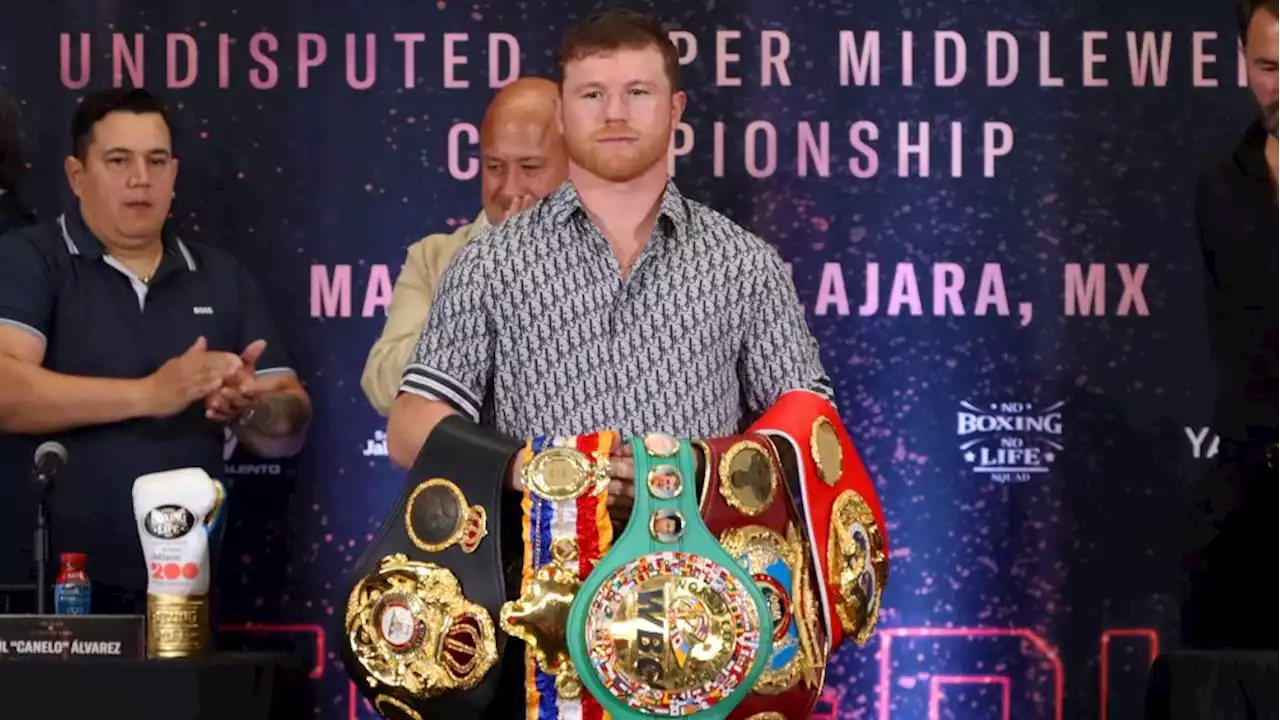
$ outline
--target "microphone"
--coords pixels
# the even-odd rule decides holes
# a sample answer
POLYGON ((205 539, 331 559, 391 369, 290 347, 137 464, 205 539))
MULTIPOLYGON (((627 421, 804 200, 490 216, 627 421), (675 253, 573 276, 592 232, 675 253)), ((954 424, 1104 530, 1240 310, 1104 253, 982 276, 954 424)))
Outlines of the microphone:
POLYGON ((36 567, 36 592, 37 614, 45 614, 47 609, 46 596, 48 583, 49 553, 49 531, 48 506, 53 477, 68 461, 68 452, 63 445, 55 441, 47 441, 38 446, 34 455, 33 466, 37 491, 37 519, 34 534, 34 559, 36 567))
POLYGON ((36 450, 34 457, 34 466, 37 480, 41 482, 48 482, 68 461, 68 454, 66 448, 61 444, 55 441, 48 441, 41 444, 36 450))

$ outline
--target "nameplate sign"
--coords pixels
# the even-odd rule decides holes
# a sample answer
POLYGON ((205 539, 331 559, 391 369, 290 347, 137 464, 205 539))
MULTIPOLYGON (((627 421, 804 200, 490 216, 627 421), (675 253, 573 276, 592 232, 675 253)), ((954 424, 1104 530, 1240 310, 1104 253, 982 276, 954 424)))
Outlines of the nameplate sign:
POLYGON ((106 659, 144 659, 146 655, 144 615, 0 615, 0 661, 22 659, 76 660, 93 658, 106 659))

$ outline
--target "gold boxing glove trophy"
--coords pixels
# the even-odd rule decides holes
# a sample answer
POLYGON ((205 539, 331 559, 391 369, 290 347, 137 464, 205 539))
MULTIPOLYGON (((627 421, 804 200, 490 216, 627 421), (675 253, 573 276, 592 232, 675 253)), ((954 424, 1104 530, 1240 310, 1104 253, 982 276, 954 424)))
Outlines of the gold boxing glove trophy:
POLYGON ((210 646, 208 594, 211 574, 209 542, 210 535, 218 520, 225 496, 224 486, 200 468, 185 468, 143 475, 135 480, 132 491, 134 512, 148 574, 147 620, 147 653, 149 657, 174 658, 203 654, 210 646))

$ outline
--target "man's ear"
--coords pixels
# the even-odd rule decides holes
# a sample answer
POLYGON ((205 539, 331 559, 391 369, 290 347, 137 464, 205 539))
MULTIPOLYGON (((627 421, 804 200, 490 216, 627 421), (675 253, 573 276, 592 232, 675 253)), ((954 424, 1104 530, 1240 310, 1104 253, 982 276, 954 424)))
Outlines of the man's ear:
POLYGON ((672 97, 672 113, 671 124, 674 129, 680 122, 687 103, 687 94, 683 91, 676 91, 672 97))
POLYGON ((84 163, 78 158, 73 155, 68 155, 64 161, 64 171, 70 188, 77 197, 81 197, 81 183, 85 169, 84 163))

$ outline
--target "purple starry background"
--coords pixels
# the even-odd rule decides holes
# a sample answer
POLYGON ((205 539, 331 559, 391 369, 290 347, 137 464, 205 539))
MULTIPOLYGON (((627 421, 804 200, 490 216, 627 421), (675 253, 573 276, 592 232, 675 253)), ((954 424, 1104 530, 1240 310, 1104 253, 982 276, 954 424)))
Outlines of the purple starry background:
MULTIPOLYGON (((655 3, 653 12, 698 39, 698 58, 684 69, 696 148, 676 164, 681 191, 724 212, 776 244, 789 263, 838 394, 842 415, 882 493, 894 556, 881 626, 889 630, 986 628, 991 637, 899 637, 887 659, 889 715, 879 712, 880 644, 842 649, 830 664, 826 718, 927 717, 931 686, 951 676, 1008 676, 1014 718, 1054 718, 1055 688, 1049 665, 1011 629, 1033 633, 1057 649, 1064 678, 1063 718, 1099 715, 1099 639, 1106 628, 1151 628, 1166 648, 1176 645, 1176 535, 1187 486, 1199 467, 1183 429, 1206 422, 1210 389, 1190 205, 1195 172, 1206 155, 1226 147, 1249 119, 1247 91, 1237 87, 1231 4, 1173 0, 1045 5, 999 0, 851 4, 839 1, 724 3, 655 3), (998 482, 976 471, 957 437, 957 416, 967 401, 985 412, 1007 402, 1061 408, 1061 433, 1028 437, 1055 456, 1025 482, 998 482), (1064 316, 1064 263, 1150 263, 1144 286, 1149 316, 1115 316, 1122 284, 1109 268, 1106 317, 1064 316), (881 32, 881 87, 840 87, 838 61, 840 29, 881 32), (1124 31, 1172 32, 1168 87, 1132 87, 1124 31), (959 87, 934 87, 933 32, 955 30, 967 41, 968 76, 959 87), (930 122, 931 177, 898 177, 898 123, 930 122), (1019 40, 1019 77, 1010 87, 986 87, 986 35, 1006 29, 1019 40), (778 170, 762 180, 746 173, 743 133, 757 119, 777 126, 778 170), (932 263, 957 263, 965 272, 964 316, 933 317, 932 263), (790 87, 760 87, 760 31, 783 30, 790 36, 790 87), (832 173, 799 175, 796 125, 829 122, 832 173), (850 173, 849 126, 860 119, 878 127, 879 171, 865 180, 850 173), (897 264, 914 263, 925 315, 885 314, 897 264), (715 30, 738 29, 742 87, 715 87, 715 30), (1012 314, 974 315, 979 278, 985 263, 999 263, 1012 314), (1192 31, 1215 31, 1217 89, 1192 87, 1192 31), (1015 142, 990 179, 982 176, 982 122, 1008 122, 1015 142), (1082 87, 1082 32, 1109 31, 1099 45, 1110 88, 1082 87), (850 314, 816 313, 826 263, 841 263, 850 314), (1039 32, 1052 34, 1051 70, 1066 86, 1039 88, 1039 32), (880 266, 880 311, 860 318, 868 262, 880 266), (902 31, 915 33, 914 87, 901 84, 902 31), (952 121, 962 123, 963 177, 950 177, 952 121), (724 173, 713 170, 715 122, 724 122, 724 173), (1028 326, 1017 321, 1021 301, 1035 308, 1028 326)), ((371 267, 386 264, 394 276, 411 241, 470 220, 478 211, 478 180, 457 181, 448 173, 447 130, 457 122, 478 122, 488 99, 486 34, 511 33, 520 41, 522 74, 551 74, 558 38, 569 24, 608 4, 581 2, 72 2, 58 0, 12 8, 0 28, 0 83, 22 103, 31 166, 25 196, 47 218, 69 197, 61 173, 68 120, 81 92, 60 82, 59 34, 92 36, 90 89, 111 83, 111 32, 145 35, 147 85, 163 93, 173 109, 182 168, 173 220, 186 237, 226 247, 250 265, 269 298, 316 403, 311 449, 283 467, 232 452, 228 460, 233 486, 218 598, 230 621, 326 626, 328 634, 315 716, 348 718, 347 681, 333 648, 349 570, 399 490, 400 475, 368 448, 383 424, 360 393, 358 378, 383 316, 360 317, 371 267), (311 317, 311 267, 352 265, 351 317, 311 317), (188 33, 199 46, 198 76, 190 88, 165 89, 165 33, 188 33), (345 34, 377 38, 376 80, 367 91, 347 86, 345 34), (265 91, 250 85, 250 37, 258 31, 276 35, 279 84, 265 91), (459 73, 470 89, 442 88, 443 32, 469 32, 459 73), (329 55, 302 90, 297 79, 298 33, 323 35, 329 55), (426 33, 416 52, 417 87, 405 88, 402 32, 426 33), (229 35, 229 88, 218 87, 218 36, 229 35)), ((1131 717, 1140 703, 1148 645, 1131 639, 1113 641, 1108 682, 1112 717, 1131 717)), ((999 684, 947 687, 939 717, 1000 718, 999 684)), ((303 632, 252 641, 312 647, 303 632)))

